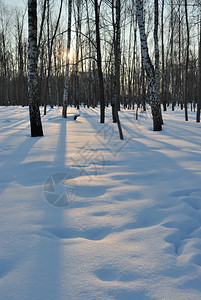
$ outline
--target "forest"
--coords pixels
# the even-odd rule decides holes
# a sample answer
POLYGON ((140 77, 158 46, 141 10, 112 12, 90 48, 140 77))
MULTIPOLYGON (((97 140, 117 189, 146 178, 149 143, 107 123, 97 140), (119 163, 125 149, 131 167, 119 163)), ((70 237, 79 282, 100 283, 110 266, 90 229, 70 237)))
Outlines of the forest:
MULTIPOLYGON (((76 0, 72 1, 58 0, 39 0, 37 4, 37 68, 39 105, 44 106, 44 113, 46 113, 46 105, 53 107, 57 105, 62 106, 64 102, 66 67, 68 62, 68 79, 67 104, 78 108, 81 104, 85 106, 94 108, 101 103, 103 115, 104 107, 116 103, 117 108, 137 109, 141 106, 144 111, 148 105, 152 105, 151 92, 148 79, 153 78, 157 94, 157 103, 162 104, 162 108, 165 112, 170 103, 172 111, 176 105, 180 105, 181 109, 185 108, 185 120, 188 121, 188 108, 197 109, 197 122, 200 122, 201 56, 200 44, 201 36, 201 4, 199 0, 154 0, 138 1, 128 0, 124 1, 106 0, 76 0), (139 30, 141 28, 139 14, 141 10, 145 39, 139 30), (147 40, 146 45, 143 49, 143 40, 147 40), (151 68, 149 73, 147 69, 148 64, 151 68), (71 38, 69 43, 69 33, 71 38)), ((10 8, 1 0, 0 15, 0 105, 29 105, 28 88, 28 24, 27 20, 28 4, 22 8, 10 8)), ((104 114, 100 121, 104 123, 104 114)))
POLYGON ((201 97, 201 0, 10 0, 0 1, 0 300, 201 300, 201 126, 200 119, 201 97))

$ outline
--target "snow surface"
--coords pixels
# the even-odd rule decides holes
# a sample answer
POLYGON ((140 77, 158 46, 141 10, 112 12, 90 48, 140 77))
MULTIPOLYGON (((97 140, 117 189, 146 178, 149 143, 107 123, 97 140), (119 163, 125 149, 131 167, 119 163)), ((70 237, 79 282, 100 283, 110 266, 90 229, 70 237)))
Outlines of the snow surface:
POLYGON ((79 111, 70 107, 67 121, 61 118, 61 108, 48 109, 47 115, 42 117, 45 137, 31 139, 30 134, 28 107, 0 107, 0 110, 0 267, 0 300, 64 300, 96 299, 139 300, 201 300, 201 124, 195 122, 195 112, 189 112, 189 122, 184 122, 184 112, 177 110, 163 113, 165 123, 163 132, 153 132, 150 113, 140 113, 139 120, 135 120, 133 111, 124 111, 120 113, 125 140, 120 142, 116 124, 112 123, 110 107, 106 111, 106 124, 99 124, 99 109, 80 108, 81 116, 74 122, 73 115, 79 111))

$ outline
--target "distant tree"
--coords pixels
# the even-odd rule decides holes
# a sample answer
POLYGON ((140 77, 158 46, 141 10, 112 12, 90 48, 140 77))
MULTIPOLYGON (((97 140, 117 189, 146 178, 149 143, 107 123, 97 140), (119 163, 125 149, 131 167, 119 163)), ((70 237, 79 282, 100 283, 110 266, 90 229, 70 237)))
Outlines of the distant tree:
POLYGON ((10 20, 11 15, 10 14, 4 2, 0 1, 0 91, 1 105, 2 103, 5 105, 11 104, 11 90, 10 85, 11 77, 10 79, 11 72, 9 60, 10 56, 9 47, 10 46, 8 34, 10 20))
POLYGON ((90 23, 90 19, 89 14, 90 16, 89 5, 88 0, 85 0, 86 6, 86 10, 87 26, 88 38, 87 42, 88 46, 88 57, 89 55, 88 64, 88 72, 89 76, 88 77, 88 83, 87 102, 88 108, 90 104, 91 105, 94 107, 95 107, 95 103, 93 95, 93 85, 92 83, 94 78, 93 77, 92 67, 94 63, 94 60, 92 60, 93 56, 93 46, 91 42, 92 38, 92 35, 90 23))
POLYGON ((82 17, 83 11, 83 0, 74 0, 74 8, 75 28, 75 45, 76 43, 75 50, 75 54, 74 75, 74 102, 75 106, 79 109, 80 100, 81 96, 81 92, 80 88, 81 86, 79 80, 79 71, 83 73, 83 68, 82 49, 82 44, 81 37, 82 27, 82 23, 83 15, 82 17))
MULTIPOLYGON (((54 27, 53 35, 52 36, 50 40, 49 35, 49 28, 48 31, 48 82, 47 80, 48 87, 47 92, 48 90, 48 99, 50 103, 51 107, 53 107, 53 103, 51 86, 51 82, 52 76, 51 77, 52 67, 52 63, 53 47, 58 29, 59 24, 61 16, 63 3, 63 0, 60 0, 60 5, 58 17, 56 23, 56 24, 54 27)), ((48 28, 50 24, 49 23, 50 16, 49 15, 49 0, 48 3, 48 28)), ((46 114, 46 110, 45 108, 45 113, 43 114, 46 114)), ((45 106, 46 108, 46 105, 45 106)))
POLYGON ((19 106, 19 104, 25 105, 26 104, 25 95, 25 84, 24 80, 25 76, 24 77, 25 72, 24 55, 24 49, 25 45, 23 42, 23 38, 24 20, 26 11, 26 9, 22 16, 19 10, 16 10, 16 39, 18 63, 18 69, 17 88, 16 102, 19 106))
POLYGON ((37 62, 38 58, 37 47, 37 0, 28 0, 28 87, 29 109, 30 118, 31 132, 31 137, 43 136, 43 132, 40 114, 39 105, 38 85, 37 62))

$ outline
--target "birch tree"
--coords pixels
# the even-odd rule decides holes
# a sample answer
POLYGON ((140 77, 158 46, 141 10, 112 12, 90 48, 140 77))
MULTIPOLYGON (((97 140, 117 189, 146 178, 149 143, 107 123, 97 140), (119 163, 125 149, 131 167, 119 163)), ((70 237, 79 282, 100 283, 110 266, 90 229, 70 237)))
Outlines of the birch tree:
POLYGON ((143 4, 142 0, 136 0, 137 17, 138 21, 139 30, 140 34, 141 46, 142 57, 143 65, 146 71, 148 84, 150 101, 153 119, 153 130, 156 131, 161 131, 162 129, 162 118, 160 106, 159 96, 159 91, 157 90, 157 86, 155 78, 155 72, 153 64, 151 61, 148 50, 147 37, 146 38, 145 27, 143 9, 143 4))
POLYGON ((63 102, 63 108, 62 115, 65 119, 67 117, 67 113, 68 97, 69 76, 69 64, 70 60, 69 53, 70 55, 71 37, 71 25, 72 7, 72 0, 68 0, 68 20, 67 37, 67 44, 66 61, 66 66, 64 83, 64 87, 63 102))
POLYGON ((28 0, 28 87, 29 109, 30 120, 31 132, 31 137, 43 136, 43 132, 40 114, 39 107, 38 81, 37 66, 38 55, 37 50, 37 0, 28 0))

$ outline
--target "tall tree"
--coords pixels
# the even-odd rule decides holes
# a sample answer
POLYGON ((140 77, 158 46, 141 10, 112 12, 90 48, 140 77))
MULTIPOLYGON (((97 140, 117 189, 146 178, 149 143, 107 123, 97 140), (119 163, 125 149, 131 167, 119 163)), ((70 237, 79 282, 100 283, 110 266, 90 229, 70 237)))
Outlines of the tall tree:
POLYGON ((79 110, 80 95, 79 70, 79 66, 81 62, 82 71, 83 73, 83 67, 82 50, 81 35, 82 21, 83 1, 81 0, 75 0, 74 3, 74 8, 75 28, 76 34, 75 32, 75 37, 76 43, 75 41, 76 47, 75 56, 74 75, 74 99, 75 105, 79 110))
POLYGON ((39 105, 38 82, 37 63, 38 59, 37 46, 37 0, 28 0, 28 86, 29 108, 30 119, 31 131, 31 137, 43 136, 43 132, 40 114, 39 105))
MULTIPOLYGON (((51 88, 51 77, 52 65, 52 61, 53 47, 57 32, 61 16, 63 3, 63 0, 60 0, 60 7, 58 16, 55 27, 54 28, 53 37, 52 35, 51 40, 48 51, 49 52, 48 55, 49 62, 48 63, 48 98, 50 102, 52 108, 53 106, 53 102, 51 88)), ((48 11, 49 9, 49 5, 50 5, 48 0, 48 11)))
POLYGON ((187 96, 188 86, 188 78, 189 60, 189 56, 190 38, 189 26, 188 15, 187 0, 185 0, 185 10, 186 28, 187 37, 186 54, 186 58, 185 75, 185 83, 184 94, 185 100, 184 98, 185 110, 185 121, 188 121, 188 111, 187 107, 188 105, 187 103, 188 99, 187 101, 188 94, 187 96))
POLYGON ((168 110, 167 109, 166 105, 165 92, 165 63, 164 46, 164 3, 165 5, 164 0, 162 0, 161 15, 161 48, 162 64, 162 81, 161 88, 162 100, 164 111, 168 110))
POLYGON ((171 93, 172 111, 174 111, 175 104, 175 100, 174 93, 175 93, 174 88, 174 70, 173 65, 174 42, 174 31, 175 27, 174 20, 174 5, 173 0, 171 0, 171 9, 170 26, 171 33, 170 42, 170 75, 171 93))
POLYGON ((68 0, 68 20, 67 37, 67 43, 66 60, 66 66, 64 83, 64 87, 63 102, 63 108, 62 115, 65 119, 67 116, 67 111, 68 99, 68 95, 69 71, 69 63, 70 59, 69 54, 70 54, 71 38, 71 25, 72 7, 72 0, 68 0))
POLYGON ((196 122, 200 122, 200 118, 201 102, 201 4, 200 6, 200 23, 199 30, 200 32, 199 36, 200 34, 199 45, 199 71, 198 88, 198 96, 197 107, 196 122))
POLYGON ((141 45, 142 55, 143 65, 146 71, 148 84, 150 101, 153 119, 153 130, 156 131, 161 131, 162 129, 162 117, 160 108, 160 104, 158 94, 159 96, 159 91, 157 91, 157 85, 155 79, 155 72, 153 64, 151 61, 148 50, 147 37, 145 31, 144 15, 143 10, 143 4, 142 0, 136 0, 137 15, 140 34, 141 45))
POLYGON ((95 14, 96 32, 96 42, 97 58, 98 74, 99 82, 99 86, 100 104, 100 123, 104 123, 105 119, 105 104, 104 85, 102 67, 101 45, 100 38, 100 4, 98 4, 98 0, 95 0, 94 2, 95 14))
MULTIPOLYGON (((115 23, 113 20, 114 34, 114 50, 115 70, 114 87, 113 104, 112 102, 113 108, 113 123, 114 121, 117 123, 119 131, 120 139, 124 140, 123 139, 123 134, 119 117, 118 111, 120 107, 120 75, 121 55, 120 34, 120 20, 121 12, 120 14, 121 9, 120 0, 116 0, 114 5, 114 1, 112 1, 112 9, 116 11, 116 19, 115 23)), ((114 16, 114 11, 113 14, 114 16)))

